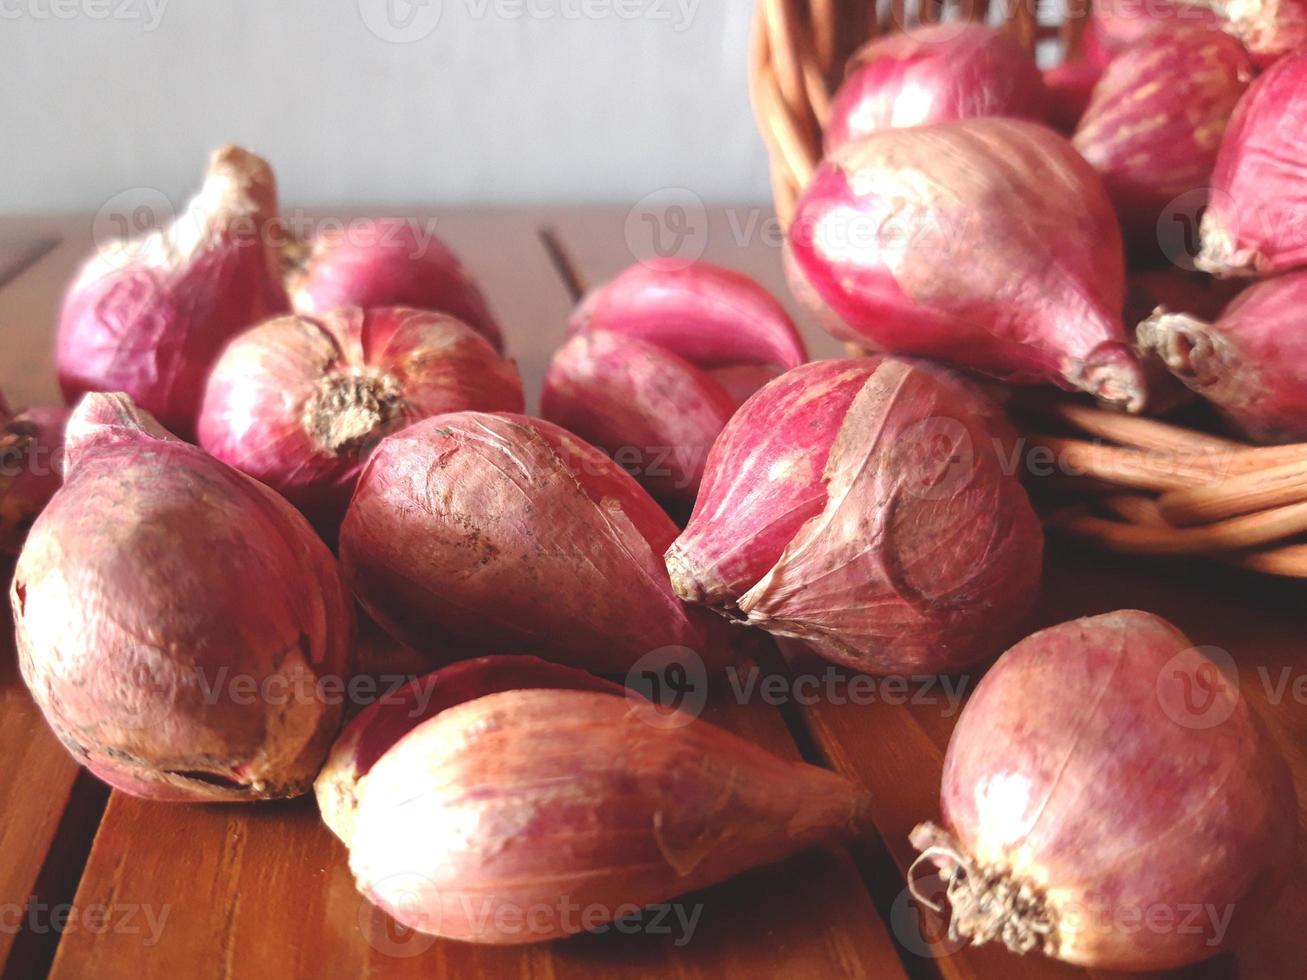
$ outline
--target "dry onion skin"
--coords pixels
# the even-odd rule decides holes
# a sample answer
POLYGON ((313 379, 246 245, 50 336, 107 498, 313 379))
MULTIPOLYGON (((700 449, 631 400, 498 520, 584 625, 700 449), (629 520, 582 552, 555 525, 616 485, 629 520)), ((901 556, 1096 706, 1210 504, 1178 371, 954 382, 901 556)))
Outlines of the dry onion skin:
POLYGON ((709 448, 738 406, 764 383, 807 360, 807 350, 786 310, 761 286, 740 273, 706 263, 683 264, 657 261, 634 266, 586 297, 571 320, 568 342, 553 357, 542 392, 541 415, 611 454, 659 500, 688 508, 697 494, 709 448))
POLYGON ((198 428, 200 443, 209 453, 277 490, 299 507, 328 538, 334 539, 366 456, 385 436, 421 418, 459 410, 522 411, 522 384, 515 365, 499 355, 487 340, 466 325, 443 314, 401 308, 363 309, 347 306, 316 317, 292 315, 271 320, 240 335, 228 346, 210 374, 198 428))
POLYGON ((1242 928, 1272 901, 1297 846, 1297 803, 1290 772, 1277 747, 1233 681, 1173 626, 1148 612, 1124 611, 1063 624, 1033 635, 1005 654, 977 687, 953 735, 945 761, 941 798, 943 828, 924 823, 911 835, 922 859, 939 867, 950 899, 952 935, 978 944, 998 940, 1018 952, 1036 951, 1087 968, 1138 971, 1167 969, 1194 963, 1230 948, 1242 928))
POLYGON ((1285 443, 1307 440, 1307 270, 1256 283, 1242 292, 1216 317, 1209 321, 1200 315, 1162 307, 1138 327, 1139 342, 1154 353, 1182 383, 1215 405, 1245 437, 1260 443, 1285 443))
POLYGON ((1307 265, 1307 51, 1281 59, 1255 81, 1242 98, 1227 129, 1212 178, 1211 200, 1201 223, 1202 250, 1195 262, 1200 269, 1221 276, 1265 277, 1307 265))
MULTIPOLYGON (((1226 129, 1237 103, 1253 79, 1255 69, 1245 49, 1229 35, 1199 26, 1184 26, 1149 35, 1127 47, 1109 62, 1073 138, 1073 146, 1101 173, 1133 251, 1151 256, 1158 252, 1158 223, 1164 211, 1183 195, 1206 193, 1226 129)), ((1201 201, 1195 199, 1190 210, 1196 212, 1201 201)))
POLYGON ((318 683, 328 677, 343 685, 351 667, 353 614, 333 557, 299 513, 269 489, 169 435, 125 396, 94 394, 84 397, 68 424, 64 484, 35 523, 16 566, 11 592, 21 674, 55 733, 78 761, 112 786, 133 795, 164 801, 232 802, 296 796, 308 791, 339 727, 343 710, 318 683))
POLYGON ((636 482, 603 453, 551 423, 516 415, 463 412, 425 419, 383 440, 364 469, 341 531, 340 551, 345 576, 358 600, 393 637, 435 657, 516 650, 595 672, 624 674, 649 654, 670 662, 688 660, 687 648, 710 665, 724 665, 730 655, 725 625, 701 610, 686 608, 673 593, 660 557, 676 536, 676 526, 636 482))
POLYGON ((882 352, 937 359, 1017 383, 1049 383, 1090 392, 1105 402, 1134 411, 1143 409, 1147 394, 1142 370, 1132 353, 1122 319, 1125 297, 1125 262, 1121 229, 1101 178, 1062 136, 1037 123, 1012 119, 982 118, 873 134, 827 157, 801 198, 788 236, 787 263, 796 291, 835 336, 882 352))
POLYGON ((363 780, 350 849, 350 866, 361 893, 402 924, 427 934, 481 944, 512 945, 557 939, 852 834, 866 822, 867 797, 846 780, 827 770, 785 760, 708 723, 684 716, 659 725, 622 695, 576 690, 512 690, 447 708, 407 733, 376 762, 363 780), (576 908, 604 912, 583 925, 576 908))
POLYGON ((479 286, 454 252, 429 229, 403 218, 380 218, 351 222, 343 228, 325 230, 307 242, 291 242, 281 252, 286 284, 295 312, 306 317, 321 317, 343 307, 407 307, 442 313, 461 321, 480 333, 498 352, 503 350, 502 330, 479 286))
POLYGON ((824 137, 827 154, 881 129, 908 127, 983 116, 1002 116, 1037 119, 1045 114, 1045 88, 1033 58, 1009 33, 980 23, 948 23, 931 25, 873 40, 852 58, 847 77, 833 101, 824 137))
POLYGON ((410 730, 451 707, 504 691, 554 689, 595 691, 631 697, 638 696, 620 685, 588 673, 526 656, 499 655, 458 662, 413 680, 395 692, 388 693, 354 717, 343 729, 313 787, 324 822, 347 847, 352 843, 356 814, 365 778, 379 759, 410 730))
POLYGON ((54 406, 38 407, 10 416, 8 409, 0 399, 0 461, 0 552, 18 555, 31 525, 61 485, 64 430, 69 414, 66 408, 54 406))
POLYGON ((1005 429, 990 419, 998 413, 977 392, 938 369, 891 358, 863 358, 812 363, 781 376, 744 404, 713 448, 702 492, 689 524, 665 556, 675 593, 737 621, 802 641, 829 660, 866 672, 881 674, 947 673, 971 665, 999 652, 1032 606, 1042 575, 1043 529, 1014 471, 1006 470, 1005 429))
POLYGON ((81 270, 68 292, 60 314, 56 347, 56 364, 62 392, 70 404, 85 392, 124 392, 170 431, 184 438, 192 438, 208 371, 226 343, 239 332, 289 308, 273 243, 279 239, 276 186, 268 163, 239 147, 227 146, 213 153, 202 189, 170 226, 134 240, 113 241, 101 247, 81 270))

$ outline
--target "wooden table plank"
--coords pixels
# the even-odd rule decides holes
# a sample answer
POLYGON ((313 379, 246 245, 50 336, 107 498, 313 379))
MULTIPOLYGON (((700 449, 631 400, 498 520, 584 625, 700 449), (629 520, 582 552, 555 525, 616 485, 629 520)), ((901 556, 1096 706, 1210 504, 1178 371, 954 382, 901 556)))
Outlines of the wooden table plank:
MULTIPOLYGON (((1243 692, 1269 722, 1296 773, 1302 815, 1307 797, 1307 706, 1290 696, 1270 704, 1268 677, 1277 685, 1307 684, 1307 646, 1302 639, 1303 587, 1296 583, 1270 581, 1200 564, 1181 568, 1126 561, 1073 551, 1053 542, 1047 579, 1036 618, 1041 626, 1114 609, 1138 607, 1170 618, 1198 644, 1214 644, 1230 651, 1240 663, 1243 692)), ((817 750, 839 770, 869 787, 876 796, 875 818, 880 840, 865 840, 855 852, 883 913, 892 920, 906 962, 931 961, 948 979, 1002 976, 1010 979, 1086 976, 1086 972, 1037 957, 1019 958, 993 948, 952 951, 934 917, 929 917, 922 936, 906 907, 903 879, 915 855, 906 837, 917 822, 938 817, 938 789, 944 753, 957 716, 956 705, 936 691, 934 705, 814 703, 800 712, 817 750), (883 892, 886 848, 899 876, 896 893, 886 898, 883 892)), ((1287 892, 1235 954, 1168 977, 1258 977, 1299 976, 1307 962, 1307 939, 1295 924, 1307 920, 1307 873, 1300 855, 1296 857, 1295 876, 1287 892)), ((603 279, 648 251, 649 243, 619 215, 599 211, 563 214, 555 219, 559 244, 577 266, 603 279)), ((746 270, 793 306, 784 280, 778 242, 757 235, 740 240, 739 229, 755 224, 747 209, 710 210, 699 221, 708 231, 690 253, 746 270)), ((814 334, 812 321, 799 310, 796 316, 816 356, 841 356, 839 346, 814 334)))
MULTIPOLYGON (((853 866, 843 851, 820 852, 689 897, 682 904, 704 904, 703 916, 690 942, 679 948, 670 936, 589 936, 549 946, 496 949, 441 942, 399 932, 355 892, 341 847, 321 823, 310 800, 260 807, 230 808, 153 805, 113 794, 75 900, 75 909, 139 909, 133 928, 99 934, 75 928, 63 936, 52 977, 254 977, 316 974, 328 963, 331 974, 346 976, 536 976, 703 977, 752 973, 778 966, 794 977, 899 977, 906 976, 853 866)), ((531 220, 521 214, 445 215, 437 226, 486 286, 525 374, 538 390, 547 354, 561 339, 571 303, 531 220)), ((797 754, 782 718, 771 708, 722 704, 711 709, 712 719, 779 752, 797 754)))
MULTIPOLYGON (((19 976, 33 975, 52 954, 58 937, 46 928, 49 913, 29 904, 52 906, 70 899, 107 793, 91 780, 79 779, 79 769, 46 726, 19 677, 6 594, 0 646, 0 739, 11 762, 0 769, 0 906, 5 916, 0 925, 0 966, 19 976), (77 800, 77 812, 68 816, 70 800, 77 800)), ((58 400, 53 375, 51 339, 54 314, 65 283, 90 246, 90 223, 57 219, 46 222, 7 220, 0 224, 0 263, 0 333, 6 348, 0 370, 0 388, 14 407, 58 400)), ((5 593, 12 561, 4 560, 5 593)))

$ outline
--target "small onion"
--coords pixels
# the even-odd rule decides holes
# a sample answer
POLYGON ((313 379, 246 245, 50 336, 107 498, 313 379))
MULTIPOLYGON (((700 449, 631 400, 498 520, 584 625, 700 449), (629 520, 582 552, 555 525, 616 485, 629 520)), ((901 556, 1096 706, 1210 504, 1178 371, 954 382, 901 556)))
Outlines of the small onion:
POLYGON ((1240 930, 1264 910, 1293 861, 1298 836, 1296 796, 1287 764, 1232 679, 1173 626, 1147 612, 1125 611, 1064 624, 1031 636, 1004 655, 978 686, 958 723, 945 759, 941 799, 944 828, 924 823, 912 835, 914 845, 941 870, 952 909, 951 934, 978 944, 996 940, 1019 952, 1036 951, 1087 968, 1136 971, 1168 969, 1200 961, 1230 947, 1240 930))

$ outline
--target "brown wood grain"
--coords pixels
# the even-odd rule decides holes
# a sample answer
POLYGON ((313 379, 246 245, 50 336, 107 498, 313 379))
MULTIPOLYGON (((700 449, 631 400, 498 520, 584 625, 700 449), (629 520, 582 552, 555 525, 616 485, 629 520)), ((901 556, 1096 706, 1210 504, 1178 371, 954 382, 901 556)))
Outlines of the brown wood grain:
MULTIPOLYGON (((1240 665, 1243 692, 1268 721, 1294 771, 1300 797, 1300 819, 1307 799, 1307 703, 1293 697, 1268 698, 1268 682, 1307 685, 1307 636, 1302 628, 1307 588, 1301 583, 1264 579, 1200 562, 1172 565, 1107 558, 1052 542, 1047 577, 1034 621, 1039 627, 1120 608, 1143 608, 1173 620, 1198 645, 1211 644, 1230 651, 1240 665)), ((1086 976, 1083 971, 1036 956, 1021 958, 995 948, 953 950, 937 917, 928 915, 920 926, 908 906, 902 885, 915 856, 907 835, 919 821, 938 818, 938 790, 944 754, 957 717, 953 704, 936 689, 931 704, 835 704, 828 701, 803 707, 798 713, 808 738, 833 766, 874 792, 876 833, 854 850, 911 970, 916 956, 952 980, 1001 976, 1010 980, 1086 976), (887 852, 899 876, 897 893, 886 899, 881 892, 887 852)), ((1307 869, 1302 854, 1284 856, 1296 869, 1290 888, 1236 953, 1166 977, 1202 978, 1302 976, 1307 968, 1307 938, 1295 924, 1307 920, 1307 869)), ((623 219, 611 214, 588 212, 558 216, 557 236, 579 270, 598 279, 609 277, 647 249, 647 239, 626 248, 623 219)), ((702 257, 748 271, 792 305, 784 280, 778 247, 769 238, 737 234, 749 221, 732 210, 710 210, 702 222, 707 231, 702 257)), ((816 357, 843 355, 830 341, 816 336, 810 320, 799 310, 796 315, 816 357)))
MULTIPOLYGON (((841 850, 816 852, 682 900, 687 909, 703 904, 702 917, 688 944, 677 946, 674 936, 587 936, 542 947, 488 948, 441 942, 400 930, 356 894, 341 847, 321 823, 311 800, 259 807, 229 808, 152 805, 115 793, 111 799, 73 905, 76 910, 117 909, 119 929, 72 928, 62 938, 52 972, 53 977, 167 977, 369 976, 544 977, 564 976, 685 977, 782 973, 797 977, 904 977, 903 967, 850 858, 841 850)), ((535 398, 549 353, 561 339, 571 302, 531 219, 519 213, 443 216, 437 227, 486 287, 535 398)), ((798 756, 782 717, 770 706, 734 706, 728 700, 710 705, 708 718, 780 753, 798 756)))

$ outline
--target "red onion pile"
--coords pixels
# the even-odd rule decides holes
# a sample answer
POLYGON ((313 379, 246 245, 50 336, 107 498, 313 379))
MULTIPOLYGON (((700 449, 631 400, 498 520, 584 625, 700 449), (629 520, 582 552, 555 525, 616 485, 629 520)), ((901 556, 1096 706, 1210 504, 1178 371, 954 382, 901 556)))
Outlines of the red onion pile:
POLYGON ((625 673, 648 654, 661 663, 686 661, 688 648, 710 664, 723 664, 729 654, 721 623, 703 612, 685 608, 673 593, 660 557, 676 536, 676 527, 646 492, 606 455, 548 422, 514 415, 465 412, 429 418, 384 439, 365 467, 341 531, 340 554, 347 579, 362 604, 387 631, 416 649, 444 658, 513 648, 600 673, 625 673))
POLYGON ((982 116, 1042 117, 1046 109, 1042 79, 1030 54, 1007 32, 978 23, 945 23, 878 38, 857 53, 849 66, 847 79, 834 99, 825 133, 827 153, 874 132, 982 116))
POLYGON ((806 349, 786 311, 766 291, 744 275, 705 263, 690 265, 655 262, 634 266, 586 298, 572 319, 569 341, 555 354, 543 387, 541 416, 566 428, 609 453, 660 500, 689 507, 697 494, 709 448, 738 406, 769 379, 808 360, 806 349))
POLYGON ((1267 276, 1307 265, 1307 95, 1307 51, 1281 60, 1256 81, 1239 103, 1220 150, 1212 180, 1212 200, 1202 220, 1202 251, 1196 262, 1201 269, 1222 276, 1267 276))
POLYGON ((241 335, 229 345, 210 375, 198 428, 200 444, 217 458, 264 482, 296 504, 330 539, 335 536, 367 453, 387 434, 421 418, 458 410, 522 411, 523 395, 517 369, 471 328, 445 315, 408 309, 345 307, 317 317, 289 316, 272 320, 241 335))
POLYGON ((1033 635, 1005 654, 977 687, 953 734, 945 761, 941 800, 944 828, 924 823, 912 834, 913 844, 942 871, 950 902, 952 935, 978 943, 997 941, 1020 953, 1034 950, 1091 969, 1145 971, 1179 967, 1220 953, 1272 901, 1297 849, 1297 805, 1289 769, 1263 726, 1232 680, 1170 624, 1146 612, 1126 611, 1068 623, 1033 635))
POLYGON ((330 552, 296 511, 269 489, 171 436, 124 396, 92 394, 83 399, 67 426, 65 482, 36 522, 16 566, 11 592, 21 674, 52 728, 74 757, 116 788, 138 796, 167 801, 239 801, 300 795, 312 784, 341 722, 342 707, 319 682, 326 677, 343 686, 351 664, 353 612, 330 552))
POLYGON ((700 496, 688 527, 665 555, 676 594, 774 634, 800 639, 828 659, 872 674, 948 673, 996 654, 1030 609, 1041 577, 1042 529, 1004 450, 1004 432, 987 417, 997 413, 974 391, 934 369, 888 358, 862 358, 809 364, 778 378, 746 403, 714 445, 700 496))
POLYGON ((432 232, 405 218, 384 218, 353 222, 346 227, 325 231, 307 242, 293 242, 283 250, 286 282, 296 313, 310 317, 324 316, 341 307, 371 308, 400 306, 445 313, 478 331, 498 350, 503 350, 502 332, 481 291, 452 250, 432 232))
POLYGON ((673 715, 656 724, 620 687, 523 658, 491 658, 449 668, 413 683, 432 696, 426 709, 398 704, 361 716, 345 734, 332 762, 364 771, 357 780, 347 776, 351 822, 345 824, 351 869, 363 894, 407 927, 449 939, 499 945, 541 942, 593 928, 748 870, 850 835, 864 823, 867 801, 847 780, 827 770, 784 760, 703 721, 673 715))
POLYGON ((832 155, 819 169, 798 204, 788 243, 791 272, 797 291, 837 336, 886 352, 936 358, 1016 382, 1050 382, 1091 392, 1106 402, 1138 412, 1147 400, 1142 371, 1132 352, 1124 329, 1125 271, 1121 231, 1101 179, 1065 139, 1038 124, 1012 119, 973 119, 933 126, 879 132, 832 155))
POLYGON ((279 238, 275 181, 264 160, 230 145, 213 153, 203 188, 171 226, 136 240, 107 243, 87 262, 71 286, 60 313, 55 362, 64 396, 70 403, 87 391, 125 392, 170 431, 185 438, 192 437, 208 370, 228 340, 243 330, 288 308, 273 244, 279 238))

